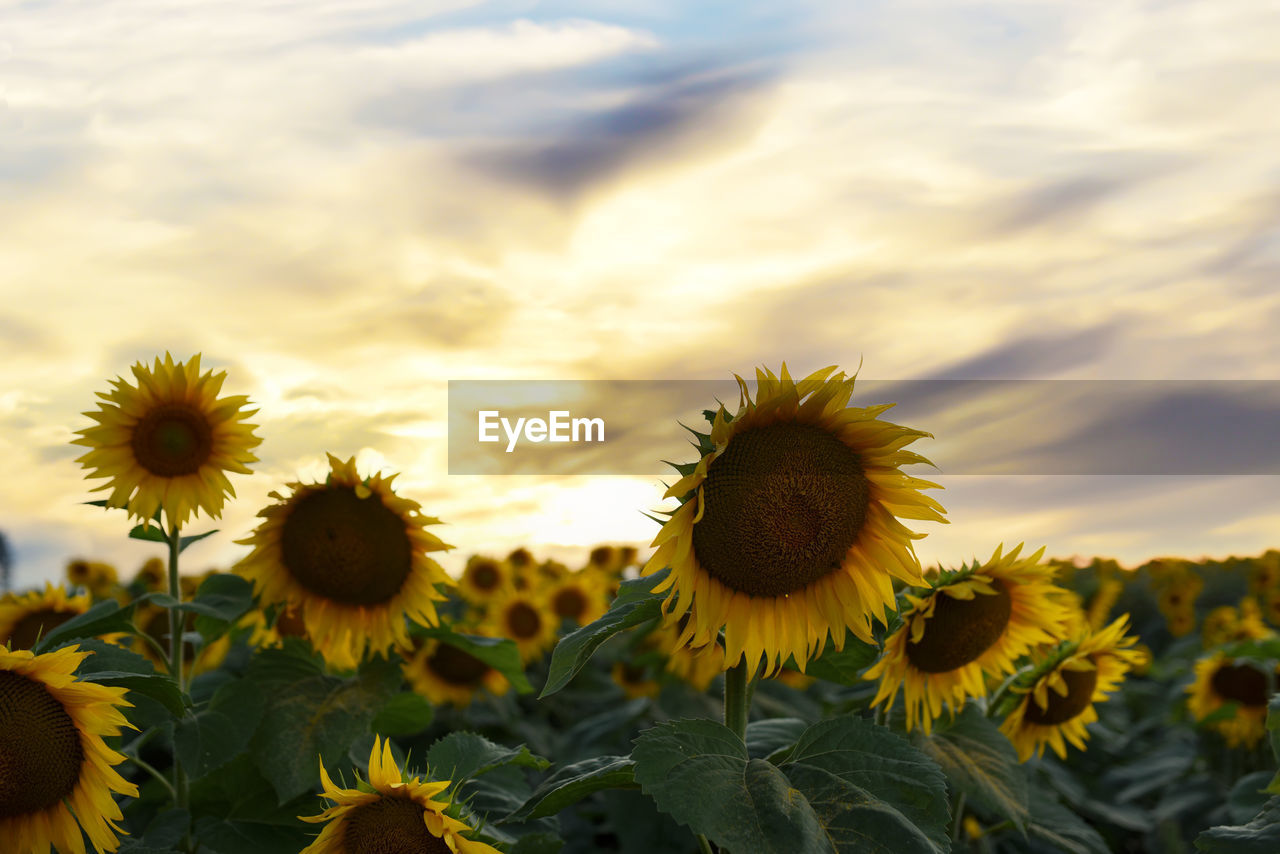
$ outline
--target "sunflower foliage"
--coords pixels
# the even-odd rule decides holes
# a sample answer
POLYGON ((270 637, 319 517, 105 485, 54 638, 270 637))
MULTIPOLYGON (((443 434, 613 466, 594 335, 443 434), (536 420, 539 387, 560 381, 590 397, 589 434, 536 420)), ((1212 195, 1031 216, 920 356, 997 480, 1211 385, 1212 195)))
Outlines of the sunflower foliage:
POLYGON ((431 556, 453 548, 430 531, 440 523, 385 475, 331 454, 324 481, 279 483, 254 532, 236 532, 252 554, 235 566, 192 573, 188 557, 234 494, 229 476, 247 476, 257 443, 246 397, 220 395, 224 376, 166 356, 114 382, 79 438, 83 465, 109 497, 92 503, 122 515, 121 533, 156 551, 132 574, 84 556, 68 561, 65 583, 0 598, 0 836, 7 852, 314 854, 449 850, 461 854, 691 854, 885 854, 1099 854, 1114 851, 1280 852, 1280 552, 1197 562, 1165 556, 1131 568, 1105 557, 1074 562, 1015 547, 926 572, 914 556, 915 523, 945 523, 944 510, 906 468, 929 462, 906 447, 930 434, 882 420, 888 404, 852 406, 854 379, 831 367, 802 378, 761 369, 735 405, 705 410, 706 432, 690 428, 696 460, 676 463, 650 556, 631 546, 600 543, 572 567, 522 547, 503 553, 468 546, 462 573, 450 577, 431 556))

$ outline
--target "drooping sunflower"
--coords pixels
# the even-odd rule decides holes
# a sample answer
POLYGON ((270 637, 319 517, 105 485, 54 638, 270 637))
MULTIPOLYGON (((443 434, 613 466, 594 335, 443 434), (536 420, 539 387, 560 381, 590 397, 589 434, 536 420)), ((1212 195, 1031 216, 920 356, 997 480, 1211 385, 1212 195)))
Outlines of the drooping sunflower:
POLYGON ((509 592, 492 604, 485 622, 478 628, 482 634, 513 639, 516 644, 525 664, 540 657, 555 643, 559 621, 550 610, 546 601, 536 594, 515 590, 509 592))
POLYGON ((1233 717, 1212 722, 1211 726, 1223 735, 1229 747, 1253 747, 1265 735, 1268 697, 1268 681, 1266 673, 1249 663, 1229 658, 1219 651, 1198 660, 1195 667, 1195 680, 1186 690, 1190 696, 1188 706, 1196 721, 1201 721, 1229 703, 1236 703, 1233 717))
POLYGON ((469 706, 483 689, 496 697, 506 693, 510 686, 508 680, 498 671, 466 651, 433 638, 426 638, 406 655, 402 667, 405 677, 414 690, 436 705, 450 704, 460 707, 469 706))
POLYGON ((457 590, 463 599, 476 606, 483 606, 501 596, 505 591, 514 586, 509 564, 482 555, 473 555, 467 561, 463 572, 458 581, 457 590))
POLYGON ((133 705, 124 699, 126 689, 76 680, 75 669, 90 654, 73 645, 41 655, 0 645, 0 840, 4 840, 5 850, 23 854, 45 854, 51 845, 64 854, 85 852, 81 827, 98 853, 118 850, 122 813, 112 794, 138 797, 138 788, 121 777, 113 767, 125 758, 105 745, 103 735, 119 735, 122 727, 131 727, 118 708, 133 705))
POLYGON ((501 854, 495 848, 464 836, 473 829, 463 822, 446 814, 450 801, 436 799, 452 782, 424 782, 418 777, 406 779, 392 756, 390 743, 376 737, 369 763, 369 784, 374 791, 340 788, 334 784, 321 763, 320 773, 324 791, 321 796, 333 803, 319 815, 298 817, 310 823, 328 822, 319 835, 301 854, 501 854))
POLYGON ((885 702, 890 710, 901 687, 904 698, 908 731, 919 722, 927 734, 946 704, 954 713, 969 697, 986 696, 985 677, 1014 672, 1016 660, 1033 647, 1060 638, 1069 613, 1056 601, 1051 568, 1039 562, 1045 549, 1020 559, 1021 543, 1006 555, 1000 545, 986 563, 938 574, 930 591, 923 596, 905 595, 911 606, 903 615, 903 625, 885 641, 883 657, 864 674, 864 679, 881 681, 872 706, 885 702))
POLYGON ((76 432, 82 436, 72 442, 91 449, 76 461, 91 470, 86 477, 110 479, 93 491, 111 490, 107 506, 127 508, 130 516, 149 521, 160 508, 171 525, 183 526, 192 513, 202 509, 211 519, 220 517, 225 498, 235 492, 225 472, 251 474, 246 464, 257 461, 251 450, 262 441, 252 433, 255 426, 245 421, 258 410, 246 410, 247 396, 217 397, 227 373, 200 372, 200 354, 177 364, 167 352, 163 364, 157 356, 153 369, 140 362, 132 367, 137 386, 117 377, 112 392, 99 394, 99 410, 83 413, 99 423, 76 432))
POLYGON ((22 595, 10 593, 0 598, 0 643, 12 649, 30 649, 42 638, 55 628, 88 610, 90 603, 88 595, 69 596, 63 585, 54 586, 46 581, 44 592, 32 591, 22 595))
POLYGON ((895 607, 892 578, 919 585, 923 575, 911 541, 924 537, 905 528, 897 517, 945 522, 943 507, 920 491, 939 485, 903 474, 898 467, 928 461, 904 447, 928 433, 877 420, 891 405, 848 408, 855 380, 826 367, 796 383, 783 365, 780 377, 767 370, 757 370, 758 393, 753 401, 744 379, 737 377, 741 392, 738 412, 731 416, 722 406, 713 418, 710 435, 699 434, 701 457, 697 463, 678 467, 683 476, 664 495, 682 500, 651 544, 657 549, 641 572, 647 575, 670 566, 671 574, 654 589, 669 592, 666 607, 677 616, 691 611, 695 628, 689 642, 701 646, 713 641, 724 627, 727 669, 743 660, 750 669, 763 659, 766 676, 792 656, 800 667, 825 646, 828 634, 842 648, 847 629, 870 642, 870 619, 884 620, 884 609, 895 607))
POLYGON ((1017 749, 1021 761, 1026 761, 1033 755, 1042 755, 1047 744, 1061 758, 1066 759, 1066 742, 1083 751, 1088 734, 1085 727, 1098 719, 1095 704, 1106 700, 1119 685, 1128 671, 1143 662, 1143 653, 1132 648, 1137 641, 1135 636, 1125 636, 1129 619, 1127 613, 1099 632, 1088 631, 1077 640, 1064 641, 1048 658, 1011 688, 1024 696, 1002 723, 1001 729, 1017 749))
POLYGON ((425 529, 441 520, 421 515, 419 503, 399 496, 390 487, 395 475, 385 478, 379 472, 363 480, 357 474, 354 456, 345 462, 329 454, 330 472, 324 483, 291 483, 291 494, 269 493, 277 502, 258 512, 263 520, 250 538, 239 541, 254 548, 233 570, 253 582, 261 603, 298 607, 311 642, 330 664, 343 669, 354 668, 368 651, 383 654, 394 645, 408 646, 406 617, 427 627, 438 622, 434 603, 448 598, 436 586, 455 583, 427 553, 452 548, 425 529))

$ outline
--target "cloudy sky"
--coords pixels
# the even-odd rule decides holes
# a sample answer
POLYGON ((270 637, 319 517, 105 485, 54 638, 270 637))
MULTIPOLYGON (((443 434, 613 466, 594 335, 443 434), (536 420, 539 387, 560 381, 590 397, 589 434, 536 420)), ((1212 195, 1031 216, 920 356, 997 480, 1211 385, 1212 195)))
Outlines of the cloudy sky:
MULTIPOLYGON (((326 450, 401 475, 400 490, 446 521, 452 569, 470 552, 501 553, 520 543, 572 560, 597 541, 647 543, 656 527, 639 512, 661 505, 655 476, 449 476, 446 382, 477 379, 723 379, 786 360, 795 373, 835 364, 871 380, 1140 380, 1271 381, 1280 378, 1280 5, 1254 0, 927 2, 490 2, 402 0, 0 0, 0 528, 12 542, 18 586, 56 577, 71 556, 109 558, 128 574, 154 547, 125 540, 123 516, 82 505, 92 497, 70 441, 110 379, 166 350, 228 372, 225 392, 248 394, 259 408, 260 465, 238 484, 216 536, 190 549, 189 570, 232 563, 270 490, 321 473, 326 450)), ((1055 410, 984 384, 981 405, 959 397, 903 422, 939 436, 915 447, 938 460, 951 524, 923 527, 922 560, 952 564, 1022 539, 1057 556, 1105 554, 1132 565, 1157 555, 1249 555, 1280 544, 1280 465, 1270 449, 1276 399, 1264 383, 1151 384, 1139 396, 1094 394, 1055 410), (989 424, 995 452, 1009 436, 1057 436, 1058 453, 1091 457, 1090 465, 1008 475, 946 466, 947 441, 979 442, 989 424), (1123 459, 1170 434, 1158 474, 1103 475, 1098 460, 1123 459), (1215 456, 1226 446, 1257 450, 1259 475, 1215 456), (1104 454, 1113 425, 1124 423, 1128 442, 1104 454)), ((654 449, 655 458, 688 458, 679 444, 654 449)))

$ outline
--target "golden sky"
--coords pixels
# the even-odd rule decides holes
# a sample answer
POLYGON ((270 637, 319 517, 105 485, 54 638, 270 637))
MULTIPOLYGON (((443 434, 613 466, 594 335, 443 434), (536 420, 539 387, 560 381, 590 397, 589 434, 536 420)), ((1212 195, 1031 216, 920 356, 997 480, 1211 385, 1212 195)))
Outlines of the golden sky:
MULTIPOLYGON (((56 577, 71 556, 112 559, 127 573, 156 547, 123 539, 127 522, 95 508, 70 441, 110 379, 167 350, 229 373, 224 392, 252 397, 263 442, 254 476, 239 478, 217 534, 188 551, 190 570, 234 562, 270 490, 323 473, 325 451, 400 475, 398 488, 445 522, 449 569, 473 552, 502 553, 519 544, 571 560, 599 541, 647 544, 657 527, 640 513, 662 505, 657 477, 450 477, 446 463, 446 382, 467 379, 725 379, 786 360, 795 374, 834 364, 868 379, 1274 380, 1280 370, 1280 57, 1280 10, 1255 0, 1188 2, 610 3, 111 0, 0 3, 0 527, 12 544, 19 587, 56 577)), ((1056 556, 1105 554, 1130 564, 1158 555, 1250 555, 1280 544, 1276 476, 945 475, 948 526, 922 524, 921 559, 953 565, 1023 540, 1056 556)), ((937 434, 968 417, 1010 420, 1032 434, 1049 427, 1012 399, 1003 411, 956 409, 936 424, 903 422, 937 434)), ((1143 422, 1158 436, 1160 406, 1150 406, 1143 422)), ((687 460, 684 443, 655 455, 687 460)))

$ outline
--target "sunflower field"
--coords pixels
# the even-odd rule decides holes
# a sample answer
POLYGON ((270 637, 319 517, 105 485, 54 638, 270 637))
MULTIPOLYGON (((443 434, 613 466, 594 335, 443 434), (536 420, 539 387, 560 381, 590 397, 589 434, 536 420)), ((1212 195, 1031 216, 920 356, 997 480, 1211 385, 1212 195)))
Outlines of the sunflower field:
POLYGON ((923 568, 913 549, 919 526, 947 522, 934 484, 901 469, 930 462, 907 447, 930 434, 881 419, 890 405, 850 406, 855 380, 831 367, 800 379, 760 369, 734 409, 712 409, 664 497, 679 504, 656 514, 651 552, 601 543, 582 566, 567 566, 523 548, 504 554, 444 542, 431 531, 440 523, 385 475, 332 455, 324 481, 282 483, 252 531, 239 532, 248 554, 228 571, 181 572, 182 555, 235 496, 230 476, 250 474, 259 440, 246 397, 220 395, 225 376, 167 356, 114 381, 79 433, 80 463, 107 497, 90 503, 129 518, 121 533, 156 545, 156 555, 126 577, 104 561, 71 560, 64 583, 0 598, 0 849, 7 854, 126 852, 130 854, 583 854, 587 852, 776 854, 999 852, 1280 852, 1280 551, 1222 561, 1155 560, 1130 569, 1098 557, 1086 565, 1044 557, 1046 549, 993 543, 988 557, 923 568), (470 556, 455 579, 431 555, 457 547, 470 556))

